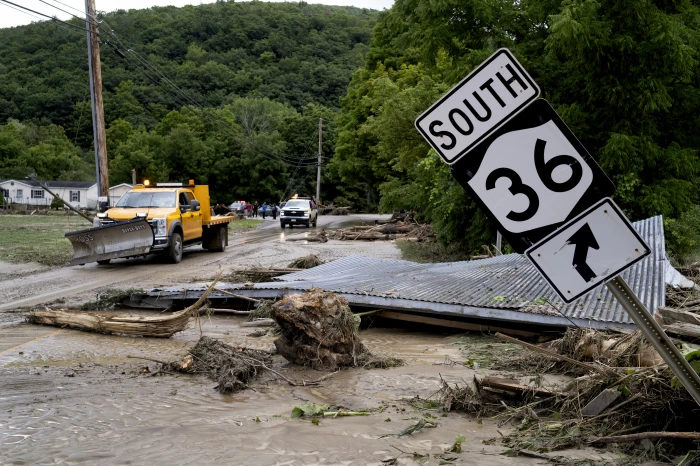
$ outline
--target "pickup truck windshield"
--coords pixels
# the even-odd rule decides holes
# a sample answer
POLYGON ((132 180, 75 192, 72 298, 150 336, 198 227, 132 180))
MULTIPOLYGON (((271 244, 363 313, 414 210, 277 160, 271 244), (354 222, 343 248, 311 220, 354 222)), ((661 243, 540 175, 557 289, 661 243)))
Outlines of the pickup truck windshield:
POLYGON ((285 208, 300 209, 309 209, 309 201, 305 200, 291 200, 293 201, 288 201, 285 206, 285 208))
POLYGON ((172 192, 139 192, 133 191, 125 194, 118 202, 115 207, 122 208, 174 208, 176 205, 176 193, 172 192))

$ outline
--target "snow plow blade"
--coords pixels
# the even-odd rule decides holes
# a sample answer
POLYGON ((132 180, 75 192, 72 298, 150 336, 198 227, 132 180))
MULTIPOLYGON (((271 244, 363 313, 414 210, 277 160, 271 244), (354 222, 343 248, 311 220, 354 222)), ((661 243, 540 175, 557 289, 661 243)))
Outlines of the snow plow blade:
POLYGON ((65 237, 69 239, 73 245, 74 255, 71 265, 78 265, 110 259, 144 255, 150 252, 154 242, 154 233, 149 223, 143 219, 136 219, 80 231, 66 233, 65 237))

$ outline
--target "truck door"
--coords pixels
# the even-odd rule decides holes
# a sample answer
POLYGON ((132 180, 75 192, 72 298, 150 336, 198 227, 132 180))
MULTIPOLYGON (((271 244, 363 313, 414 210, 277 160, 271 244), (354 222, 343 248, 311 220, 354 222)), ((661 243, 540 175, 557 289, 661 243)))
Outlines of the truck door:
POLYGON ((201 211, 194 211, 191 206, 191 202, 194 198, 193 194, 188 191, 183 191, 179 193, 179 204, 181 212, 182 224, 184 235, 184 240, 187 241, 200 238, 202 234, 202 215, 201 211))

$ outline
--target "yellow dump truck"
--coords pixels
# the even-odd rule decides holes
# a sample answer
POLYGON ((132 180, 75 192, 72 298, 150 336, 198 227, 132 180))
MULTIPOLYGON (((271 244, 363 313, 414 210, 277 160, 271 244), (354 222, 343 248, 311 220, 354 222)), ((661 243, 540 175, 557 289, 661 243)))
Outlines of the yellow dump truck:
POLYGON ((209 251, 222 252, 228 244, 228 225, 235 217, 211 215, 209 187, 205 185, 196 185, 191 181, 187 187, 179 183, 160 183, 152 187, 146 180, 143 185, 137 185, 121 197, 114 207, 96 216, 93 228, 65 234, 73 245, 74 255, 71 265, 80 265, 92 262, 105 265, 115 258, 136 257, 159 253, 166 253, 171 262, 178 263, 182 260, 183 247, 199 244, 209 251))

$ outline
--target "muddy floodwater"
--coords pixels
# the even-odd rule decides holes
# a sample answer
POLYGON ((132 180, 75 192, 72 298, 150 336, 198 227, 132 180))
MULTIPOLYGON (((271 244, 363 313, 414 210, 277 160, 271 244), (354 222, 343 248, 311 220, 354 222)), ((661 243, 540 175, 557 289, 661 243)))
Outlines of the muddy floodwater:
MULTIPOLYGON (((107 464, 355 465, 386 464, 381 462, 397 457, 395 464, 416 464, 413 454, 427 455, 423 464, 440 464, 441 456, 460 434, 466 437, 462 453, 446 455, 455 458, 450 464, 536 464, 542 460, 520 457, 516 459, 501 455, 506 448, 498 442, 483 443, 513 429, 488 419, 481 422, 464 415, 416 408, 410 401, 413 397, 429 398, 439 390, 442 378, 452 383, 472 380, 475 371, 464 366, 445 364, 446 359, 464 360, 464 338, 455 334, 424 333, 405 329, 375 328, 362 331, 361 336, 371 351, 405 358, 407 366, 390 369, 356 369, 340 371, 317 387, 294 387, 267 375, 248 389, 228 397, 215 392, 214 383, 202 377, 185 375, 154 375, 159 364, 127 356, 170 360, 183 356, 200 335, 197 324, 170 339, 130 338, 26 325, 0 329, 0 394, 0 465, 46 464, 107 464), (317 426, 307 419, 290 419, 293 406, 306 402, 343 407, 350 410, 374 409, 370 416, 321 419, 317 426), (428 412, 438 426, 402 437, 395 436, 428 412)), ((248 337, 255 329, 240 326, 241 317, 215 316, 203 322, 202 332, 230 344, 272 349, 274 336, 248 337)), ((325 373, 295 368, 280 362, 275 367, 290 378, 312 380, 325 373)))

